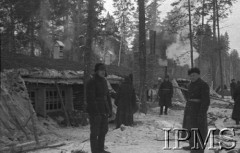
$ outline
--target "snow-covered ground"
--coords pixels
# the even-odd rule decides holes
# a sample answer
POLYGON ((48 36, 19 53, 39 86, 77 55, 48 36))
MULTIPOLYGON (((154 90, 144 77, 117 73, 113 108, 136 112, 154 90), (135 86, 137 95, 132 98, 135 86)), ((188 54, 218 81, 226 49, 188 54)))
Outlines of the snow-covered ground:
MULTIPOLYGON (((112 124, 109 125, 109 131, 106 137, 106 141, 105 145, 108 147, 105 149, 113 153, 160 153, 164 152, 168 153, 172 152, 179 153, 185 153, 190 151, 180 150, 163 150, 165 143, 165 136, 163 128, 181 128, 183 117, 183 107, 181 103, 174 103, 176 104, 173 108, 169 110, 168 115, 163 115, 159 116, 159 107, 152 107, 146 115, 141 113, 136 113, 134 116, 135 125, 132 127, 127 127, 123 126, 119 129, 114 129, 114 125, 112 124)), ((30 153, 67 153, 76 152, 81 150, 90 153, 89 132, 89 125, 84 127, 70 128, 62 128, 56 127, 52 129, 55 133, 55 138, 57 137, 58 141, 66 143, 66 145, 58 148, 44 149, 35 151, 30 153)), ((211 106, 208 112, 209 122, 209 127, 216 127, 220 129, 228 127, 232 127, 235 128, 236 134, 233 138, 237 140, 237 145, 235 149, 240 149, 240 126, 236 126, 234 121, 231 118, 232 107, 231 104, 215 100, 211 102, 211 106)), ((174 140, 174 134, 170 132, 170 139, 172 139, 170 142, 170 147, 174 147, 175 143, 174 140)), ((186 146, 189 145, 185 142, 181 142, 179 146, 186 146)), ((206 150, 205 153, 213 153, 213 150, 206 150)), ((221 153, 230 152, 222 150, 221 153)))

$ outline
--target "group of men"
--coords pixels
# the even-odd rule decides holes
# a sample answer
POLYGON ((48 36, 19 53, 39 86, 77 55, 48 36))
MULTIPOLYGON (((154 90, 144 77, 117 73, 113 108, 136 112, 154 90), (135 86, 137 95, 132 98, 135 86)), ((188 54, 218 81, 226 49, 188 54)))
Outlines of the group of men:
MULTIPOLYGON (((189 130, 191 135, 194 135, 191 131, 192 128, 198 128, 200 132, 203 139, 204 141, 205 139, 208 131, 207 118, 207 111, 210 104, 210 93, 208 84, 201 79, 200 76, 200 70, 197 68, 193 68, 188 71, 189 79, 190 77, 191 82, 188 87, 187 101, 184 113, 183 124, 183 128, 189 130)), ((165 116, 167 113, 168 109, 171 105, 173 94, 173 86, 169 79, 169 76, 166 76, 160 86, 159 89, 158 93, 159 97, 160 115, 164 114, 163 113, 163 107, 165 107, 164 112, 165 116)), ((194 148, 195 144, 194 139, 193 137, 190 137, 189 144, 189 146, 183 148, 186 150, 191 150, 192 153, 195 152, 201 153, 205 151, 202 147, 198 149, 194 148)), ((184 137, 187 135, 184 133, 182 133, 182 137, 184 137)))
MULTIPOLYGON (((87 86, 87 112, 89 113, 90 125, 90 139, 91 149, 92 153, 110 153, 104 150, 105 137, 107 133, 108 129, 108 119, 112 114, 112 104, 110 100, 111 95, 109 92, 106 78, 106 68, 104 64, 100 63, 95 65, 95 73, 93 77, 88 81, 87 86)), ((207 114, 208 108, 210 104, 210 93, 208 84, 200 78, 200 70, 197 68, 191 68, 188 72, 191 82, 188 87, 188 92, 187 101, 184 113, 183 124, 183 128, 191 131, 192 128, 198 128, 201 134, 203 140, 205 140, 208 131, 207 118, 207 114)), ((124 83, 120 86, 119 90, 115 96, 115 103, 118 107, 117 117, 116 119, 117 123, 116 127, 119 128, 121 124, 132 125, 133 123, 133 115, 135 111, 134 107, 136 107, 136 97, 134 89, 132 83, 132 77, 126 77, 124 83)), ((166 76, 163 82, 159 88, 159 97, 160 115, 163 115, 163 108, 165 105, 164 114, 167 116, 168 109, 171 105, 171 101, 173 94, 173 88, 172 84, 169 79, 169 76, 166 76)), ((189 146, 183 149, 191 150, 191 152, 204 152, 203 148, 196 150, 193 149, 194 145, 194 139, 190 138, 189 142, 189 146)), ((235 90, 234 97, 235 101, 238 101, 237 107, 239 107, 240 102, 240 86, 235 90)))

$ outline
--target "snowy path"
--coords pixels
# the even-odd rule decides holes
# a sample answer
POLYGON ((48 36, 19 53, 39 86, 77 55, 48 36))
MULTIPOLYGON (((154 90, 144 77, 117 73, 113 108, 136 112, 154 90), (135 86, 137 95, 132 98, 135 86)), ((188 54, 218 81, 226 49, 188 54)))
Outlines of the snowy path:
MULTIPOLYGON (((124 130, 118 129, 113 130, 114 125, 110 125, 109 131, 106 137, 106 141, 105 145, 109 148, 106 149, 112 153, 168 153, 174 152, 175 153, 186 153, 190 151, 178 150, 163 150, 165 143, 164 141, 157 141, 158 139, 164 140, 164 133, 163 128, 180 128, 182 123, 183 114, 183 110, 169 110, 168 115, 158 115, 159 107, 156 108, 152 108, 147 115, 138 113, 134 114, 134 118, 136 125, 133 127, 124 127, 124 130)), ((31 153, 71 153, 72 150, 83 150, 86 152, 90 153, 90 145, 89 141, 82 143, 82 141, 88 139, 89 135, 89 126, 85 126, 87 127, 76 128, 58 129, 57 132, 62 136, 63 140, 67 145, 63 146, 59 148, 39 150, 31 153)), ((218 108, 214 107, 209 109, 209 113, 210 112, 215 115, 220 116, 214 123, 218 126, 222 127, 227 126, 224 124, 234 125, 233 121, 228 118, 231 113, 231 109, 222 108, 218 108)), ((239 137, 238 141, 237 148, 240 148, 240 137, 238 134, 235 138, 239 137)), ((174 147, 174 141, 170 141, 170 147, 174 147)), ((185 146, 188 144, 181 141, 180 146, 185 146)), ((214 151, 210 150, 206 150, 205 153, 213 153, 214 151)), ((170 134, 170 139, 174 137, 173 134, 170 134)), ((227 152, 225 151, 221 151, 221 153, 227 152)))

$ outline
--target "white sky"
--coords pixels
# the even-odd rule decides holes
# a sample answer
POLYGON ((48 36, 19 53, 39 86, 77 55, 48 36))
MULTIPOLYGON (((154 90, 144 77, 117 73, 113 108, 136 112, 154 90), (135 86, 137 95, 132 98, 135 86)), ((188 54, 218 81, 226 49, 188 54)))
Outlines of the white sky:
MULTIPOLYGON (((228 18, 223 21, 220 21, 220 27, 222 27, 220 31, 222 35, 223 34, 226 32, 228 32, 230 40, 230 50, 235 49, 237 49, 239 54, 240 54, 240 0, 237 0, 237 1, 231 9, 232 9, 232 14, 230 14, 228 18)), ((165 1, 160 8, 160 9, 162 13, 162 17, 165 17, 167 12, 169 12, 171 9, 172 8, 170 4, 175 0, 165 0, 165 1)), ((113 14, 114 9, 112 5, 113 1, 111 0, 106 0, 104 7, 105 7, 107 11, 111 14, 113 14)))
POLYGON ((222 25, 220 25, 222 33, 228 32, 230 39, 230 45, 231 49, 237 49, 239 54, 240 54, 240 0, 237 0, 237 1, 232 8, 232 13, 227 19, 222 22, 222 25))

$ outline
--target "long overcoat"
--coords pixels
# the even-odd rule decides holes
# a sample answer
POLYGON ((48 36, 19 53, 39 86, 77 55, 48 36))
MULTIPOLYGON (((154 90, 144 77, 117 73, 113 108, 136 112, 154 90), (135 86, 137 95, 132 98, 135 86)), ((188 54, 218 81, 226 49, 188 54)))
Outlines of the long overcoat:
POLYGON ((234 82, 233 81, 230 85, 230 89, 232 98, 233 98, 234 93, 237 86, 238 85, 234 82))
POLYGON ((165 81, 160 85, 158 93, 159 99, 159 106, 169 106, 167 107, 171 106, 171 102, 172 102, 171 100, 173 96, 173 86, 171 82, 169 81, 165 81))
POLYGON ((123 124, 127 126, 129 126, 133 125, 133 114, 135 113, 136 103, 136 97, 134 88, 130 80, 126 79, 121 85, 118 92, 117 91, 117 96, 115 101, 116 107, 117 105, 116 123, 116 127, 118 128, 123 124))
POLYGON ((238 85, 234 92, 233 99, 234 97, 234 106, 232 114, 232 119, 240 121, 240 85, 238 85))
POLYGON ((112 111, 112 105, 110 100, 110 96, 106 79, 95 74, 87 83, 87 92, 86 96, 87 98, 87 112, 88 112, 90 116, 95 115, 99 115, 103 114, 107 115, 111 115, 112 111))
POLYGON ((193 82, 191 82, 188 88, 188 97, 184 113, 183 125, 183 129, 184 128, 189 130, 189 133, 192 128, 198 128, 200 131, 203 140, 205 140, 208 131, 207 118, 207 113, 210 103, 210 95, 209 88, 208 84, 203 81, 203 80, 199 78, 197 81, 193 82))

